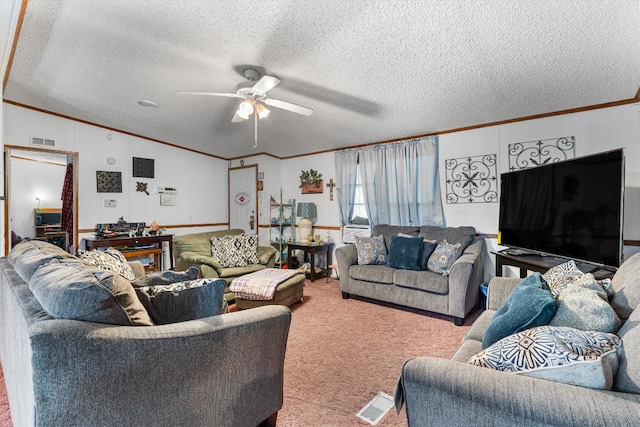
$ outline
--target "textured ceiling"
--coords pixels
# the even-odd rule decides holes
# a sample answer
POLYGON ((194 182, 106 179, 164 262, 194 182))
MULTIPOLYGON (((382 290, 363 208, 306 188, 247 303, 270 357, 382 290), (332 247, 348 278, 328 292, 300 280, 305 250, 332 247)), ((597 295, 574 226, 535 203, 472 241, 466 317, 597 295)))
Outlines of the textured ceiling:
POLYGON ((264 152, 283 157, 436 132, 633 98, 640 87, 640 0, 451 1, 332 0, 242 1, 218 0, 189 1, 167 0, 29 0, 4 95, 6 100, 223 157, 230 158, 264 152), (177 95, 176 90, 234 92, 238 84, 246 81, 240 71, 248 64, 282 80, 267 96, 315 109, 309 117, 274 108, 268 118, 258 123, 258 148, 254 148, 253 121, 231 123, 239 98, 177 95), (140 100, 153 100, 158 108, 143 108, 136 103, 140 100))

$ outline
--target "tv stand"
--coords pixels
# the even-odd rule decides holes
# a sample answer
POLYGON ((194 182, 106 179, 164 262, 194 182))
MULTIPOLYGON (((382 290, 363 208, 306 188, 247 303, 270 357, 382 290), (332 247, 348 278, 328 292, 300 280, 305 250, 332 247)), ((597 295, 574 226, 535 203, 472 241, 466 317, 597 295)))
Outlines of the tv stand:
MULTIPOLYGON (((544 273, 551 268, 568 261, 570 259, 548 255, 550 254, 528 253, 525 251, 518 255, 512 255, 513 249, 506 249, 501 251, 492 252, 496 257, 496 276, 501 277, 503 273, 503 266, 512 266, 520 269, 520 278, 525 278, 529 271, 544 273)), ((600 280, 606 278, 611 278, 615 272, 615 268, 603 266, 597 266, 577 261, 575 262, 581 271, 592 273, 596 279, 600 280)))

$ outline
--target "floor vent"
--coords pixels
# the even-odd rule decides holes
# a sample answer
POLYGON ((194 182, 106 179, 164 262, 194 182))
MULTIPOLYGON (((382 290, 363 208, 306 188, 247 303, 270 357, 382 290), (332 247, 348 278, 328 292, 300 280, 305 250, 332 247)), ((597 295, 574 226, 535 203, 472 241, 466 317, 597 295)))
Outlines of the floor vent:
POLYGON ((383 392, 379 392, 369 403, 356 414, 357 417, 370 424, 376 426, 381 420, 387 414, 394 404, 393 399, 391 396, 383 392))
POLYGON ((54 147, 55 145, 55 140, 43 138, 33 137, 31 139, 31 144, 37 146, 50 147, 54 147))

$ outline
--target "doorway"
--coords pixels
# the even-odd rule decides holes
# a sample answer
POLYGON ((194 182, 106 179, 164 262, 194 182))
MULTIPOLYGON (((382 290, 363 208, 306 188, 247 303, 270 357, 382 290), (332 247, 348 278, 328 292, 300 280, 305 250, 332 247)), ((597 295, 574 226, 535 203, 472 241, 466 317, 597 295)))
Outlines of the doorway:
POLYGON ((73 234, 68 236, 68 240, 73 242, 67 249, 70 253, 75 254, 78 240, 78 205, 77 201, 78 185, 78 153, 74 152, 42 148, 5 145, 4 149, 5 171, 4 169, 5 189, 4 236, 4 253, 8 254, 10 250, 12 241, 12 234, 25 238, 35 238, 39 230, 36 225, 38 213, 50 210, 60 210, 62 206, 61 195, 68 163, 73 165, 73 200, 71 204, 73 215, 73 234))
POLYGON ((257 188, 258 167, 257 164, 233 168, 230 168, 228 173, 229 193, 229 199, 228 203, 229 209, 229 224, 230 228, 239 228, 244 230, 246 234, 257 234, 258 226, 258 211, 257 188))

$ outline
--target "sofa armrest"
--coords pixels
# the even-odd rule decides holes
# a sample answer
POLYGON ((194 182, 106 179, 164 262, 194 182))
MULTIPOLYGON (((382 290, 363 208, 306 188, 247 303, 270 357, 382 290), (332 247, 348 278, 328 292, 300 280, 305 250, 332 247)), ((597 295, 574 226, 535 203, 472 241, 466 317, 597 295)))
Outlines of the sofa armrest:
POLYGON ((184 252, 180 255, 181 261, 180 265, 183 266, 186 264, 195 266, 204 265, 208 266, 214 269, 219 276, 222 266, 218 261, 218 260, 210 256, 203 255, 193 252, 184 252))
POLYGON ((141 327, 118 326, 71 320, 55 320, 36 322, 30 329, 33 352, 32 360, 36 407, 36 425, 187 425, 200 426, 223 425, 257 425, 282 407, 284 359, 291 317, 289 308, 274 305, 168 325, 141 327))
POLYGON ((408 424, 424 426, 457 425, 481 425, 504 426, 524 425, 531 426, 546 425, 580 426, 591 425, 637 425, 640 395, 591 389, 483 368, 443 359, 421 357, 405 362, 396 392, 396 410, 400 410, 403 400, 406 404, 408 424))
POLYGON ((462 320, 468 312, 474 307, 478 299, 481 284, 484 277, 484 268, 485 244, 484 239, 476 239, 468 246, 457 260, 452 265, 449 275, 449 314, 462 320))
POLYGON ((350 281, 349 272, 349 267, 358 263, 357 250, 355 244, 348 244, 338 248, 334 252, 338 266, 338 272, 340 279, 340 289, 346 293, 350 292, 349 281, 350 281))
POLYGON ((264 265, 268 268, 274 268, 277 251, 274 247, 270 246, 257 246, 257 254, 259 261, 259 263, 264 265))
POLYGON ((128 261, 128 263, 132 270, 134 274, 134 278, 136 279, 141 278, 146 276, 146 271, 144 265, 139 261, 134 261, 136 260, 132 261, 128 261))
POLYGON ((515 287, 522 279, 516 278, 495 277, 489 282, 487 298, 487 309, 492 310, 498 310, 505 302, 515 287))

